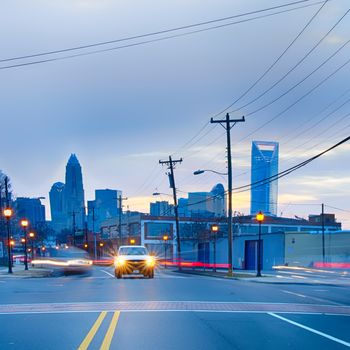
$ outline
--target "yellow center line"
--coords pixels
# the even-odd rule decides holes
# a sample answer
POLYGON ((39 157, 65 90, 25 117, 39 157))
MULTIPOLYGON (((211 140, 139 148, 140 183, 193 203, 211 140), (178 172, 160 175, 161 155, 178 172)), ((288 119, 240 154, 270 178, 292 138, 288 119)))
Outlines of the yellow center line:
POLYGON ((102 346, 101 344, 100 350, 109 350, 113 337, 118 321, 120 313, 120 311, 115 311, 112 319, 106 334, 103 341, 102 346))
POLYGON ((79 350, 86 350, 90 344, 98 330, 102 323, 102 322, 107 314, 107 312, 106 311, 102 311, 99 316, 81 344, 80 345, 78 349, 79 350))

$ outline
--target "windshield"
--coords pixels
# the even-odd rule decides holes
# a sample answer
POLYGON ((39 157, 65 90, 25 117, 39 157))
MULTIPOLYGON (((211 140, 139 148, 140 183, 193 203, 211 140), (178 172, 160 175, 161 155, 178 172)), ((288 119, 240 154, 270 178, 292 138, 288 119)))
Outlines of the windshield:
POLYGON ((148 255, 146 248, 142 247, 121 247, 119 250, 119 255, 148 255))

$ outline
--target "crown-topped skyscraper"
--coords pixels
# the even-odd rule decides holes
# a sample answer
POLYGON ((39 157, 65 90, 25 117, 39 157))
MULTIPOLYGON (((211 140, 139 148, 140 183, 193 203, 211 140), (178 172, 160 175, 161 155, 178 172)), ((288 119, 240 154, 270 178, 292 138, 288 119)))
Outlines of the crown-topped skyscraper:
POLYGON ((79 229, 83 228, 85 220, 85 208, 84 193, 82 175, 82 170, 79 162, 75 154, 71 154, 71 155, 66 166, 65 182, 64 193, 64 206, 65 212, 67 216, 67 227, 73 227, 73 217, 75 220, 75 227, 79 229))

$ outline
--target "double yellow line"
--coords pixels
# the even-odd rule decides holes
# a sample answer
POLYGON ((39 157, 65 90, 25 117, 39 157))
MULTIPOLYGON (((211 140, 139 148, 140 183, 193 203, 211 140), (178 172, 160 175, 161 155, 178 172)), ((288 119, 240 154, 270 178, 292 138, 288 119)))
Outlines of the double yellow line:
MULTIPOLYGON (((89 346, 100 327, 103 321, 107 314, 107 313, 108 312, 105 311, 101 312, 94 324, 88 333, 83 341, 78 348, 78 350, 87 350, 89 346)), ((120 311, 115 311, 109 326, 102 343, 100 350, 109 350, 113 337, 119 318, 120 314, 120 311)))

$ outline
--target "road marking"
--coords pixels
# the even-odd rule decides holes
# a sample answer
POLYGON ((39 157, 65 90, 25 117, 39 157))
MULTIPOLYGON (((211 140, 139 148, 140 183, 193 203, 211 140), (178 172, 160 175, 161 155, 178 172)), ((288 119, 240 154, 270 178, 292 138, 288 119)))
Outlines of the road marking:
POLYGON ((101 344, 100 350, 109 350, 113 337, 118 321, 120 313, 120 311, 115 311, 112 319, 106 334, 103 341, 102 346, 101 344))
POLYGON ((268 313, 269 315, 274 317, 291 324, 301 328, 318 335, 326 338, 333 341, 343 345, 347 347, 350 347, 350 343, 346 342, 342 340, 329 335, 306 326, 288 319, 278 315, 274 313, 268 313))
POLYGON ((105 270, 101 270, 101 271, 114 278, 115 278, 115 276, 109 272, 105 270))
POLYGON ((107 312, 106 311, 102 311, 92 327, 87 335, 83 341, 80 345, 78 349, 79 350, 86 350, 90 344, 98 330, 102 323, 102 322, 107 314, 107 312))
POLYGON ((294 295, 305 298, 308 298, 317 301, 319 301, 332 304, 333 305, 344 306, 344 304, 339 303, 329 300, 320 298, 307 295, 300 294, 289 291, 283 290, 281 290, 282 292, 294 295))
POLYGON ((282 290, 282 292, 290 294, 301 297, 306 298, 306 296, 305 295, 292 292, 284 290, 282 290))

